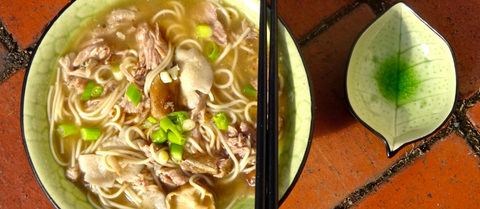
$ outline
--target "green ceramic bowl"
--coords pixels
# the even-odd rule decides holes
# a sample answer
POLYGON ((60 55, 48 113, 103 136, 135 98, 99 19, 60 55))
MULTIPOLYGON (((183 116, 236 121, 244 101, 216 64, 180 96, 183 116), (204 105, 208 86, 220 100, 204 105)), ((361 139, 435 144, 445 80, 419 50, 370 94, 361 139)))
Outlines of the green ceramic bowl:
POLYGON ((364 30, 357 40, 351 52, 347 70, 346 81, 347 96, 351 111, 359 121, 384 141, 387 148, 387 156, 391 157, 401 148, 407 144, 424 138, 436 132, 447 120, 452 112, 457 95, 457 80, 455 60, 452 49, 443 37, 423 20, 408 6, 402 2, 398 2, 389 9, 364 30))
MULTIPOLYGON (((53 80, 53 75, 57 66, 57 61, 70 39, 79 29, 82 24, 97 13, 120 0, 78 0, 69 4, 55 19, 43 36, 31 61, 24 82, 21 115, 22 129, 25 147, 32 168, 38 180, 46 195, 57 208, 92 208, 83 193, 68 180, 64 177, 65 169, 56 164, 51 154, 48 137, 49 127, 47 119, 47 96, 49 87, 48 82, 53 80)), ((307 157, 312 137, 314 111, 313 96, 310 78, 300 51, 292 35, 281 20, 279 35, 279 56, 285 71, 285 78, 284 85, 288 94, 288 109, 286 113, 286 119, 284 139, 279 152, 279 198, 281 202, 286 198, 299 176, 307 157)), ((225 0, 225 2, 236 7, 244 12, 258 23, 259 0, 253 0, 239 1, 235 0, 225 0)), ((238 202, 235 208, 253 208, 253 196, 238 202)))

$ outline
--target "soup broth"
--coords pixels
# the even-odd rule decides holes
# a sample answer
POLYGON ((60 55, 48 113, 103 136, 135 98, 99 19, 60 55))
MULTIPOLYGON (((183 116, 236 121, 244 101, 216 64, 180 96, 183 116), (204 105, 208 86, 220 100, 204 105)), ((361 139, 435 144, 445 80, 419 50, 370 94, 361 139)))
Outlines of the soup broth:
MULTIPOLYGON (((254 195, 255 181, 257 52, 258 48, 257 29, 249 18, 231 6, 216 1, 196 0, 158 1, 141 0, 137 1, 121 1, 86 21, 79 32, 72 37, 59 61, 57 72, 49 93, 49 124, 55 128, 50 133, 52 153, 57 162, 65 168, 66 176, 84 191, 93 206, 99 208, 229 208, 242 198, 254 195)), ((280 73, 279 99, 280 137, 285 103, 282 80, 282 69, 280 73)))

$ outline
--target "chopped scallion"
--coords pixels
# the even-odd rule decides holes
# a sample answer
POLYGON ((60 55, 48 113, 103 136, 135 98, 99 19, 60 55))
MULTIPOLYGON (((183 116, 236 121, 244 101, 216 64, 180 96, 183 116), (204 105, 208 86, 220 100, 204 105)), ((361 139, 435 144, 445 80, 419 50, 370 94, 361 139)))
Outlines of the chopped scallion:
POLYGON ((89 82, 86 87, 82 95, 81 100, 82 100, 86 101, 90 99, 93 89, 95 85, 95 82, 91 81, 93 82, 89 82))
POLYGON ((173 81, 171 76, 170 76, 169 72, 165 71, 162 71, 160 74, 160 76, 161 80, 165 83, 171 83, 173 81))
POLYGON ((143 126, 146 128, 150 128, 155 124, 151 122, 152 121, 146 120, 143 122, 143 126))
POLYGON ((81 128, 81 135, 83 140, 94 140, 98 139, 101 134, 101 131, 97 128, 81 128))
POLYGON ((184 132, 182 124, 175 124, 177 130, 181 133, 183 133, 184 132))
POLYGON ((255 89, 252 85, 248 84, 244 89, 243 92, 248 95, 254 97, 258 96, 257 95, 257 93, 255 89))
POLYGON ((177 137, 175 133, 171 131, 168 131, 167 136, 168 141, 174 144, 183 145, 186 143, 186 138, 181 138, 177 137))
POLYGON ((160 120, 160 127, 166 132, 170 131, 171 132, 179 139, 177 140, 185 141, 186 139, 186 137, 181 133, 180 132, 177 128, 175 124, 167 117, 160 120))
POLYGON ((167 117, 160 120, 160 127, 165 131, 171 130, 172 129, 176 130, 175 124, 167 117))
POLYGON ((142 93, 137 89, 133 83, 131 83, 128 88, 126 92, 126 95, 129 101, 133 101, 132 102, 136 107, 141 100, 142 98, 142 93))
POLYGON ((177 80, 178 78, 179 69, 178 65, 175 65, 175 66, 171 68, 168 70, 167 71, 170 75, 173 80, 177 80))
POLYGON ((155 143, 160 144, 164 143, 167 139, 167 135, 165 131, 162 129, 161 129, 157 130, 157 131, 153 133, 152 137, 152 141, 155 143))
POLYGON ((160 150, 159 157, 158 155, 160 162, 160 163, 165 164, 168 162, 169 156, 168 152, 164 150, 162 150, 161 152, 160 150))
POLYGON ((213 116, 213 119, 216 124, 217 128, 221 130, 225 130, 227 129, 229 125, 229 121, 228 118, 224 112, 220 112, 213 116))
POLYGON ((189 131, 196 127, 195 121, 192 120, 192 119, 188 119, 186 120, 182 123, 182 127, 184 131, 189 131))
POLYGON ((95 98, 100 97, 104 91, 103 87, 100 85, 95 85, 91 93, 91 96, 95 98))
POLYGON ((218 46, 216 42, 211 41, 211 42, 208 43, 205 49, 205 52, 206 56, 210 58, 211 60, 216 61, 218 58, 219 54, 219 50, 218 46))
POLYGON ((118 65, 114 65, 116 66, 112 66, 112 72, 114 76, 115 80, 120 81, 124 78, 124 75, 120 69, 118 65))
POLYGON ((147 118, 147 120, 153 123, 157 123, 157 121, 153 116, 152 118, 151 116, 147 118))
POLYGON ((62 138, 70 135, 77 134, 78 132, 78 128, 73 124, 63 124, 58 127, 57 131, 60 135, 62 138))
POLYGON ((177 162, 182 161, 183 150, 183 146, 182 145, 172 144, 171 143, 170 150, 170 154, 171 158, 177 162))
POLYGON ((206 38, 211 37, 213 33, 213 31, 211 27, 207 25, 198 25, 196 29, 196 35, 197 37, 206 38))
POLYGON ((187 118, 188 120, 188 112, 184 111, 176 111, 178 112, 174 112, 167 114, 167 117, 175 124, 182 124, 187 118))

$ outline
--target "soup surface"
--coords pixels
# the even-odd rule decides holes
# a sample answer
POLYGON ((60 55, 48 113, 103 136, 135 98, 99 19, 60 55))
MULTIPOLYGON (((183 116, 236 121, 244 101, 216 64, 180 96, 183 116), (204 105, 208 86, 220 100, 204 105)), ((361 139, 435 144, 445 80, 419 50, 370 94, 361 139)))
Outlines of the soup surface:
MULTIPOLYGON (((257 28, 243 13, 216 1, 197 0, 157 1, 140 0, 122 2, 86 21, 81 31, 71 39, 59 61, 57 73, 49 92, 48 112, 51 128, 50 137, 52 153, 57 163, 65 167, 66 177, 83 189, 93 207, 103 208, 228 208, 245 197, 254 195, 255 180, 257 49, 257 28)), ((280 73, 279 99, 280 129, 281 134, 285 100, 283 89, 283 79, 280 73)))

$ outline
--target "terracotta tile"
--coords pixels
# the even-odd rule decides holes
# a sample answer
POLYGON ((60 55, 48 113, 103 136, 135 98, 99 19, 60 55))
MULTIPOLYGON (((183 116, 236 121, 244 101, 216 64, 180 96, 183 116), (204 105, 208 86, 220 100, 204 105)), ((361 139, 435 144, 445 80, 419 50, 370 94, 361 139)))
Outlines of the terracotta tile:
MULTIPOLYGON (((459 4, 458 1, 450 0, 445 1, 427 0, 420 1, 414 0, 406 0, 405 2, 411 6, 414 11, 442 35, 450 44, 456 57, 459 83, 459 97, 462 99, 468 98, 480 88, 480 58, 480 52, 477 44, 471 44, 480 42, 480 30, 477 28, 480 23, 480 4, 475 1, 466 1, 459 4)), ((389 1, 394 2, 394 0, 389 1)))
POLYGON ((350 3, 354 0, 324 0, 320 1, 314 0, 303 0, 301 1, 278 1, 278 11, 280 15, 285 21, 288 26, 292 31, 295 37, 299 39, 304 36, 309 32, 322 23, 326 19, 332 16, 341 9, 341 8, 350 3))
MULTIPOLYGON (((357 8, 303 48, 304 54, 311 74, 315 93, 316 113, 315 130, 311 150, 306 165, 298 182, 290 195, 283 204, 281 208, 330 208, 336 205, 354 191, 375 178, 406 151, 402 150, 392 159, 387 158, 384 143, 354 119, 347 106, 345 95, 345 75, 347 60, 352 44, 363 28, 376 17, 367 5, 363 4, 357 8)), ((411 149, 410 145, 406 148, 411 149)))
POLYGON ((7 49, 4 45, 0 43, 0 75, 4 73, 5 71, 5 58, 8 54, 8 50, 7 49))
POLYGON ((469 118, 473 126, 478 130, 480 130, 480 104, 478 101, 475 105, 468 109, 466 113, 468 118, 469 118))
POLYGON ((12 34, 13 38, 17 41, 18 45, 21 49, 26 49, 31 45, 38 41, 43 32, 48 22, 52 20, 57 13, 70 1, 68 0, 24 0, 20 1, 16 0, 3 0, 0 9, 0 18, 8 32, 12 34))
POLYGON ((407 166, 392 178, 385 184, 379 187, 377 191, 369 195, 354 208, 463 208, 478 208, 480 195, 480 180, 478 177, 480 174, 480 160, 466 143, 464 139, 452 133, 451 135, 435 144, 431 148, 430 152, 414 161, 411 165, 407 166))
POLYGON ((41 189, 33 173, 27 158, 23 144, 20 121, 20 110, 22 85, 25 72, 20 70, 7 80, 0 85, 0 114, 0 134, 1 132, 0 142, 3 146, 0 146, 0 191, 3 191, 0 197, 0 208, 53 208, 52 204, 50 203, 41 189))

